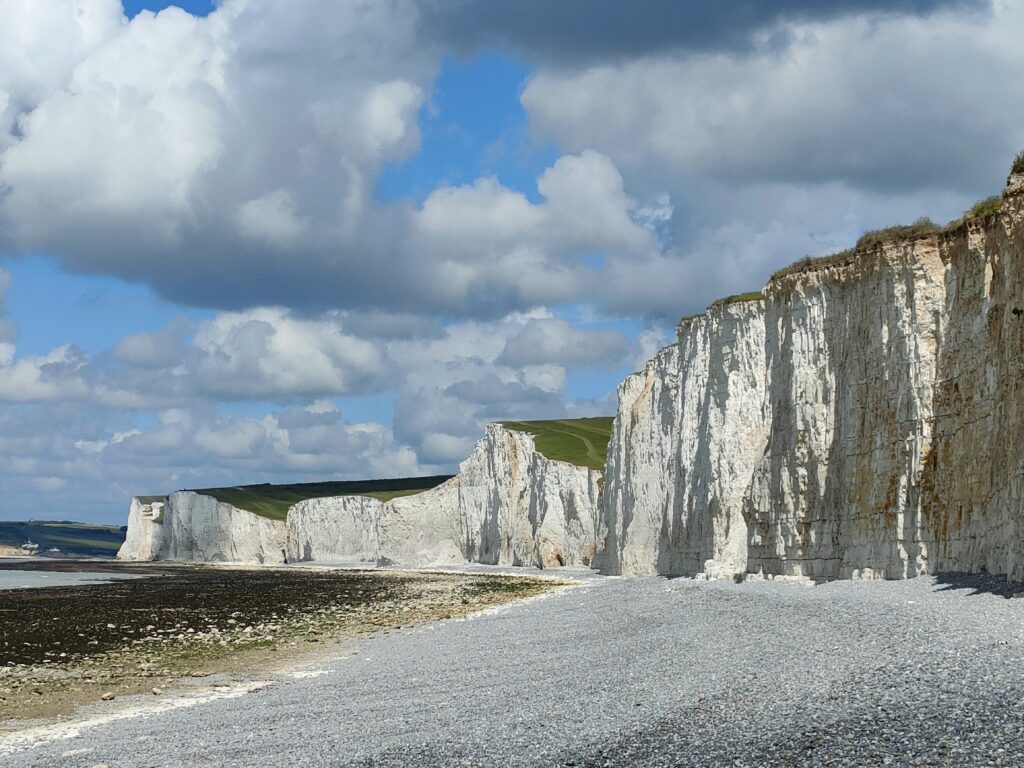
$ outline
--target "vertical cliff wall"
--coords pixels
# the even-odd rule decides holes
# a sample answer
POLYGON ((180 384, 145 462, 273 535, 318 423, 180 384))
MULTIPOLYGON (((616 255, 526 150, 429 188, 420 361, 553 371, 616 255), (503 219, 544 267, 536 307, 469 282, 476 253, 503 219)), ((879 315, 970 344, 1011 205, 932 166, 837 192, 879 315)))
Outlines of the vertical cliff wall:
POLYGON ((1015 580, 1024 581, 1024 173, 1011 177, 999 215, 971 225, 963 235, 944 244, 944 257, 951 266, 945 273, 944 324, 939 335, 934 387, 932 438, 922 455, 921 512, 930 570, 981 570, 1008 575, 1015 580))
POLYGON ((147 561, 157 559, 164 546, 163 519, 164 510, 167 503, 167 497, 134 497, 131 501, 125 541, 120 548, 117 555, 118 559, 147 561))
POLYGON ((285 550, 285 521, 271 520, 220 502, 212 497, 187 491, 178 491, 161 500, 137 497, 132 500, 125 543, 118 552, 118 559, 135 560, 166 560, 194 562, 283 563, 285 550))
POLYGON ((311 561, 396 564, 418 566, 471 562, 546 567, 591 563, 595 553, 596 522, 601 472, 551 459, 538 452, 530 435, 491 424, 455 478, 429 490, 384 501, 365 496, 351 495, 310 499, 289 508, 286 521, 269 520, 202 494, 182 491, 161 499, 133 498, 126 541, 118 555, 121 559, 264 563, 311 561))
POLYGON ((287 522, 287 553, 289 561, 310 560, 341 562, 386 562, 410 565, 429 565, 471 562, 548 567, 570 564, 589 564, 594 557, 596 521, 601 472, 547 458, 538 452, 530 435, 491 424, 455 477, 434 489, 386 501, 350 496, 315 499, 299 503, 290 509, 287 522))
POLYGON ((920 515, 921 469, 931 440, 937 345, 945 322, 944 303, 947 245, 934 238, 892 243, 855 255, 847 265, 789 275, 770 283, 766 289, 766 413, 771 422, 765 451, 754 468, 746 513, 749 525, 748 571, 824 578, 880 575, 890 577, 913 576, 927 568, 920 515))
POLYGON ((751 478, 751 468, 763 452, 766 436, 765 389, 765 333, 763 301, 730 303, 710 309, 705 315, 685 320, 679 327, 677 343, 661 351, 643 371, 628 378, 619 388, 619 409, 608 454, 605 501, 601 514, 599 566, 611 573, 688 574, 705 571, 724 576, 746 570, 746 528, 742 511, 751 478))
POLYGON ((812 264, 770 281, 761 300, 722 305, 680 326, 678 340, 620 387, 599 536, 605 550, 599 558, 605 572, 730 575, 757 573, 822 578, 873 577, 897 578, 945 570, 986 571, 1024 580, 1024 479, 1024 284, 1024 176, 1011 176, 1001 211, 926 237, 887 240, 831 262, 812 264))

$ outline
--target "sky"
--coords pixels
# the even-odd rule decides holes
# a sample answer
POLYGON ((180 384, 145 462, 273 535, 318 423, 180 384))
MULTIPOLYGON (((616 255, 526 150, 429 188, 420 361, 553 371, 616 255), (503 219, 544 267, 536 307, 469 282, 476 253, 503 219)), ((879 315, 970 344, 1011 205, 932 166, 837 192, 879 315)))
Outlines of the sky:
POLYGON ((610 0, 219 0, 0 0, 0 519, 64 519, 123 524, 131 495, 222 485, 452 473, 491 420, 612 415, 618 382, 674 338, 675 323, 723 295, 757 289, 785 263, 849 247, 863 231, 926 216, 943 223, 1002 187, 1012 158, 1024 145, 1024 0, 651 0, 628 4, 610 0))

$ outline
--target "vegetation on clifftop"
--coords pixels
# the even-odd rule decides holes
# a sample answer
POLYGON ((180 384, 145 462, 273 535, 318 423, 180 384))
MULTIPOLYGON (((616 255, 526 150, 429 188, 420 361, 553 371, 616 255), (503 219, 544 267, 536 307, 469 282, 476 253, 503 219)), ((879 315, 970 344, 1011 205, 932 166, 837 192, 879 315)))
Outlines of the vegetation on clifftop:
MULTIPOLYGON (((449 479, 450 475, 376 480, 346 481, 274 485, 264 484, 215 488, 187 489, 195 493, 213 497, 218 501, 269 519, 284 520, 290 507, 308 499, 338 496, 364 496, 385 501, 426 491, 449 479)), ((603 469, 613 420, 612 416, 563 420, 503 422, 506 428, 533 434, 538 452, 549 458, 599 470, 603 469)), ((165 496, 137 497, 145 503, 161 501, 165 496)))
MULTIPOLYGON (((860 251, 876 248, 887 242, 899 240, 912 239, 942 232, 945 230, 927 217, 922 217, 909 225, 897 225, 865 232, 857 241, 855 248, 841 251, 821 257, 805 257, 773 273, 770 279, 772 281, 800 272, 815 270, 848 262, 860 251)), ((979 202, 971 211, 980 206, 991 206, 990 199, 979 202)), ((953 224, 960 224, 959 219, 953 224)))
POLYGON ((613 417, 593 417, 589 418, 538 421, 520 421, 500 422, 506 429, 533 434, 536 449, 547 458, 593 469, 603 471, 613 423, 613 417))
POLYGON ((792 274, 839 264, 847 261, 853 257, 854 249, 848 249, 820 257, 814 257, 808 256, 778 270, 771 275, 770 282, 792 274))
POLYGON ((995 195, 979 201, 972 206, 964 215, 961 220, 985 217, 999 213, 1003 204, 1003 199, 1000 195, 995 195))
POLYGON ((921 217, 912 224, 908 225, 898 225, 866 232, 858 240, 856 244, 856 250, 877 247, 888 241, 907 239, 912 239, 939 232, 943 229, 928 217, 921 217))
MULTIPOLYGON (((862 251, 872 250, 888 242, 913 239, 932 235, 949 233, 973 219, 984 218, 998 214, 1003 209, 1004 199, 1001 195, 993 195, 977 202, 959 218, 942 227, 927 217, 922 217, 909 225, 898 225, 866 232, 858 239, 855 248, 820 257, 808 256, 778 270, 771 275, 769 283, 791 275, 849 263, 862 251)), ((760 298, 761 294, 747 293, 718 299, 712 306, 760 298)), ((1015 157, 1011 169, 1011 174, 1024 174, 1024 150, 1015 157)), ((681 318, 680 325, 684 325, 700 315, 692 315, 681 318)))
POLYGON ((337 496, 365 496, 385 501, 398 497, 416 494, 435 487, 451 477, 447 475, 436 476, 375 480, 345 481, 277 485, 265 484, 220 488, 189 489, 196 493, 209 496, 240 509, 274 520, 284 520, 290 507, 307 499, 337 496))
POLYGON ((1022 151, 1017 154, 1011 167, 1011 173, 1016 174, 1024 173, 1024 151, 1022 151))
POLYGON ((858 252, 876 248, 887 242, 912 239, 950 231, 970 219, 989 216, 998 213, 1002 207, 1004 199, 1000 196, 991 196, 975 203, 962 217, 951 222, 945 227, 941 227, 926 216, 909 225, 898 225, 866 232, 859 238, 854 249, 849 249, 821 257, 805 257, 773 273, 769 281, 774 281, 792 274, 820 269, 849 262, 858 252))
POLYGON ((753 301, 761 301, 764 297, 760 291, 751 291, 748 292, 730 295, 717 299, 710 304, 709 308, 714 307, 723 306, 735 303, 739 303, 753 301))
MULTIPOLYGON (((709 310, 716 307, 726 306, 730 304, 764 300, 764 294, 760 291, 750 291, 742 293, 729 295, 715 300, 706 308, 709 310)), ((696 314, 683 316, 679 321, 678 326, 685 326, 705 313, 698 313, 696 314)))

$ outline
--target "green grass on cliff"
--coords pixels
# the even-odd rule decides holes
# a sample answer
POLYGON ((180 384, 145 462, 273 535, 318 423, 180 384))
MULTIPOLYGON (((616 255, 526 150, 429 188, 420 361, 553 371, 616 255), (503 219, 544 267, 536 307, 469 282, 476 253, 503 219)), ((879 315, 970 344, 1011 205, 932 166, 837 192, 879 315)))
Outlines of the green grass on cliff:
MULTIPOLYGON (((898 225, 866 232, 859 238, 854 249, 845 250, 828 256, 818 257, 806 257, 775 272, 771 277, 769 282, 794 274, 849 263, 862 252, 875 249, 886 243, 901 240, 910 240, 931 235, 948 234, 954 232, 970 220, 989 217, 1001 212, 1005 199, 1000 195, 993 195, 977 202, 961 217, 950 222, 944 227, 937 224, 927 217, 921 217, 911 225, 898 225)), ((1024 174, 1024 150, 1015 157, 1011 169, 1011 174, 1024 174)), ((691 315, 683 321, 693 319, 691 315)))
POLYGON ((508 429, 533 434, 536 449, 547 458, 603 471, 613 423, 613 417, 594 417, 589 418, 542 421, 518 421, 502 422, 503 426, 508 429))
POLYGON ((778 280, 789 275, 821 268, 842 263, 852 259, 854 255, 853 248, 820 257, 805 257, 779 270, 772 274, 770 281, 778 280))
POLYGON ((1001 211, 1003 203, 1002 196, 996 195, 979 201, 972 206, 964 215, 962 220, 967 220, 977 218, 982 218, 997 214, 1001 211))
POLYGON ((751 291, 727 296, 717 299, 710 304, 709 308, 754 301, 761 301, 764 297, 761 291, 751 291))
POLYGON ((927 217, 921 217, 912 224, 908 225, 897 225, 864 233, 858 240, 856 246, 857 250, 877 247, 889 241, 897 240, 912 239, 940 232, 944 229, 927 217))
POLYGON ((391 479, 310 483, 279 485, 264 484, 221 488, 189 489, 196 493, 213 497, 219 501, 270 519, 284 520, 290 507, 302 501, 314 498, 354 495, 371 497, 384 501, 397 497, 411 495, 433 488, 451 477, 445 476, 435 476, 391 479))
POLYGON ((849 263, 864 251, 871 250, 891 241, 912 239, 946 231, 926 217, 922 217, 910 225, 898 225, 866 232, 859 238, 854 249, 848 249, 824 256, 818 257, 808 256, 778 270, 771 275, 769 282, 776 281, 791 275, 849 263))

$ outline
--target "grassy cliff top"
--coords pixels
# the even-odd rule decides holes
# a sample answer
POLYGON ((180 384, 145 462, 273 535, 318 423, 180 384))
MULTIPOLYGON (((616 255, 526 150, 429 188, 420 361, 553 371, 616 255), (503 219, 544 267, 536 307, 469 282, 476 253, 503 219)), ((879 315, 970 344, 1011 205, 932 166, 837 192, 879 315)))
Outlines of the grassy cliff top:
POLYGON ((847 249, 829 255, 818 257, 805 257, 774 272, 771 276, 769 282, 776 281, 793 274, 808 271, 812 271, 823 268, 842 264, 851 261, 855 255, 855 249, 847 249))
POLYGON ((502 422, 503 426, 508 429, 533 434, 536 449, 547 458, 603 471, 613 423, 613 417, 595 417, 589 418, 540 421, 518 421, 502 422))
MULTIPOLYGON (((947 235, 962 230, 971 220, 984 219, 999 214, 1003 206, 1004 196, 994 195, 977 202, 960 217, 941 227, 927 217, 922 217, 911 224, 897 225, 865 232, 858 240, 855 247, 820 257, 805 257, 775 272, 769 279, 769 283, 794 274, 852 263, 855 259, 888 243, 914 240, 927 237, 947 235)), ((1018 166, 1024 167, 1024 151, 1014 161, 1014 173, 1018 173, 1018 166)))
POLYGON ((764 297, 761 291, 751 291, 738 294, 729 295, 715 300, 709 305, 709 309, 715 307, 725 306, 737 303, 742 303, 756 301, 762 301, 764 297))
POLYGON ((274 520, 284 520, 290 507, 304 500, 336 496, 366 496, 384 501, 403 496, 412 495, 435 487, 451 477, 447 475, 436 476, 373 480, 341 481, 276 485, 266 484, 219 488, 189 489, 196 493, 209 496, 240 509, 274 520))

